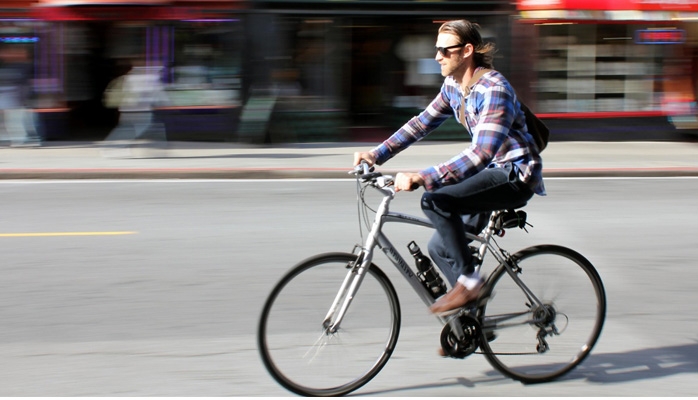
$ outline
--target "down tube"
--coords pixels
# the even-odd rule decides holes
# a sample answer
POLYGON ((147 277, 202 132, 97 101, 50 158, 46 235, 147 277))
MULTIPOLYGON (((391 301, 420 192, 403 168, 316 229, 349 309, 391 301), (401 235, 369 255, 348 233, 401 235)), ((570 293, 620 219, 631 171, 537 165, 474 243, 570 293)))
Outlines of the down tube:
POLYGON ((429 306, 434 303, 434 300, 424 287, 415 273, 409 266, 401 255, 396 251, 394 247, 383 233, 381 231, 377 236, 376 240, 379 246, 383 251, 391 262, 395 265, 426 305, 429 306))

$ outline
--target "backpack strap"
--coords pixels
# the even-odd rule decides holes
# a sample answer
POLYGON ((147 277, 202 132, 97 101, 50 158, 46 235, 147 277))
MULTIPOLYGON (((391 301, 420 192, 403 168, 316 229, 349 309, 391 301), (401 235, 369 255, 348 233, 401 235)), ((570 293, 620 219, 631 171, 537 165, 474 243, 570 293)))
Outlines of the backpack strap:
POLYGON ((471 87, 482 78, 483 75, 493 70, 492 69, 482 68, 476 72, 466 86, 464 95, 461 101, 461 105, 459 115, 462 125, 466 128, 468 132, 472 135, 471 129, 467 121, 465 114, 465 99, 471 92, 471 87))
POLYGON ((470 94, 471 90, 470 88, 485 74, 491 71, 492 71, 492 69, 482 68, 476 72, 468 83, 465 88, 465 95, 467 96, 470 94))

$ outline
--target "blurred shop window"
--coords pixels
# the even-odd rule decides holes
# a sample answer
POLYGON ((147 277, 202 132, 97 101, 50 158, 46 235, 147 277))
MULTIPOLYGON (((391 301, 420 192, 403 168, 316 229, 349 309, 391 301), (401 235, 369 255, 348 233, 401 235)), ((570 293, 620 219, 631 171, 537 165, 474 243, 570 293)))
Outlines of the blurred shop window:
POLYGON ((625 24, 540 25, 540 39, 536 67, 538 79, 536 88, 539 112, 557 113, 580 112, 606 112, 655 111, 660 108, 657 102, 658 92, 655 83, 656 77, 661 74, 664 45, 637 44, 633 39, 635 31, 647 25, 629 23, 625 24))
MULTIPOLYGON (((283 34, 289 42, 279 46, 283 56, 280 60, 281 64, 271 73, 276 86, 293 95, 300 94, 303 98, 303 107, 307 109, 324 109, 338 107, 338 94, 340 83, 337 77, 341 70, 338 55, 346 44, 339 34, 338 22, 332 19, 312 18, 290 18, 285 21, 283 34)), ((300 106, 299 99, 295 99, 296 106, 300 106)))
MULTIPOLYGON (((155 25, 151 22, 144 22, 118 21, 107 30, 105 54, 112 59, 120 60, 130 60, 145 55, 146 49, 146 38, 148 29, 148 25, 155 25)), ((124 61, 124 65, 129 63, 124 61)))
POLYGON ((404 85, 406 89, 406 95, 395 96, 393 103, 393 107, 404 108, 424 108, 433 97, 433 87, 439 87, 442 81, 439 64, 435 59, 434 40, 433 35, 408 35, 401 39, 395 50, 396 54, 405 64, 404 85), (425 93, 425 89, 429 89, 428 93, 425 93))
POLYGON ((234 19, 217 21, 183 22, 175 26, 174 57, 169 78, 171 82, 168 88, 171 105, 180 107, 201 106, 215 106, 232 107, 240 105, 241 75, 241 38, 243 37, 239 21, 234 19))
POLYGON ((90 60, 94 46, 93 37, 87 27, 78 23, 66 23, 64 30, 64 42, 63 51, 65 66, 65 97, 67 102, 76 102, 91 100, 94 83, 93 76, 90 70, 90 60))

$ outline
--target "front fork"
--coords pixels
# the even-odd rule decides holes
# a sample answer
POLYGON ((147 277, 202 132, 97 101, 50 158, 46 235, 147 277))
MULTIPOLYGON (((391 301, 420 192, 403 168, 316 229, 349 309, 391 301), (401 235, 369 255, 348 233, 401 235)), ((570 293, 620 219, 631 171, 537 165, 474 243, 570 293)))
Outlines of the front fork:
POLYGON ((328 334, 333 334, 337 332, 342 321, 354 297, 370 266, 372 257, 364 249, 358 254, 357 259, 347 264, 348 271, 330 308, 323 321, 323 327, 328 334))
POLYGON ((349 270, 323 322, 323 327, 328 334, 333 334, 337 332, 342 321, 359 287, 370 267, 372 260, 373 252, 376 246, 376 238, 381 229, 382 219, 388 212, 389 204, 395 194, 390 190, 382 188, 376 188, 385 195, 378 209, 371 230, 368 235, 365 245, 359 253, 355 261, 346 266, 349 270))

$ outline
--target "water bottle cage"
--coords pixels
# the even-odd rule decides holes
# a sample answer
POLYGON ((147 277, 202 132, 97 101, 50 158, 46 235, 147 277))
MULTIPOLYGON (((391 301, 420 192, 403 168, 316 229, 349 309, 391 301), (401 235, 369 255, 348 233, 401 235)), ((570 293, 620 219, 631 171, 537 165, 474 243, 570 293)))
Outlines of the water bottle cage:
POLYGON ((446 287, 441 278, 437 275, 430 279, 427 274, 431 269, 423 272, 421 271, 416 272, 418 277, 425 287, 432 295, 435 299, 442 295, 446 292, 446 287))

